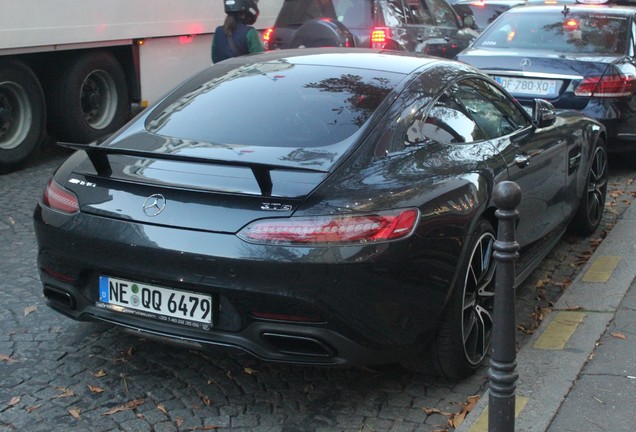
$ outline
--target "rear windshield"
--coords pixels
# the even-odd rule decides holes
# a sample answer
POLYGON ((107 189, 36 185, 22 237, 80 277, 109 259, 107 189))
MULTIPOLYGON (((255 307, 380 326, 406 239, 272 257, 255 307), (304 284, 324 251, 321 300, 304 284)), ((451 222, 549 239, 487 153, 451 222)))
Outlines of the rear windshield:
POLYGON ((628 17, 624 16, 606 14, 601 11, 597 12, 590 12, 586 11, 565 13, 557 12, 549 14, 543 13, 512 13, 506 14, 492 24, 476 42, 476 46, 484 48, 513 49, 548 49, 553 51, 573 53, 585 53, 618 55, 626 53, 628 37, 628 17))
POLYGON ((226 74, 204 82, 198 87, 170 103, 164 104, 165 108, 154 112, 146 124, 147 130, 160 135, 219 144, 237 144, 270 147, 317 147, 335 144, 353 135, 365 123, 404 75, 372 70, 309 65, 296 65, 281 61, 254 65, 233 70, 226 74))
POLYGON ((478 2, 475 2, 470 4, 457 4, 453 7, 462 17, 471 16, 474 21, 473 29, 483 30, 490 24, 500 15, 511 7, 507 5, 490 4, 486 4, 478 2))
POLYGON ((369 28, 373 26, 372 9, 372 0, 285 0, 282 8, 276 20, 275 27, 299 27, 304 23, 312 19, 328 17, 342 22, 347 28, 369 28))

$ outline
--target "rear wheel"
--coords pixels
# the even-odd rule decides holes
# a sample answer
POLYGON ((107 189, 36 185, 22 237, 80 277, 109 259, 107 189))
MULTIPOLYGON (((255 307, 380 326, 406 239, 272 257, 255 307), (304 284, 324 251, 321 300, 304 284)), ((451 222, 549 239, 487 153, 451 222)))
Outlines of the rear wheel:
POLYGON ((594 153, 589 168, 586 179, 585 187, 578 210, 570 224, 570 229, 575 232, 582 235, 588 235, 593 233, 599 225, 602 219, 605 204, 608 182, 608 158, 605 143, 600 139, 594 153))
POLYGON ((130 105, 125 75, 120 64, 112 54, 104 51, 91 51, 76 57, 69 57, 56 71, 55 77, 48 90, 50 127, 61 139, 82 143, 93 141, 116 130, 127 121, 130 115, 130 105))
POLYGON ((494 281, 495 263, 492 255, 494 250, 495 232, 490 223, 485 220, 480 220, 468 246, 468 253, 462 265, 455 287, 441 323, 437 336, 429 350, 406 366, 423 373, 432 373, 452 379, 460 379, 470 375, 481 365, 489 352, 492 332, 495 282, 494 281))
POLYGON ((0 172, 8 172, 17 168, 28 159, 38 146, 45 128, 46 119, 45 102, 43 91, 36 76, 28 66, 18 60, 1 60, 0 65, 0 172))

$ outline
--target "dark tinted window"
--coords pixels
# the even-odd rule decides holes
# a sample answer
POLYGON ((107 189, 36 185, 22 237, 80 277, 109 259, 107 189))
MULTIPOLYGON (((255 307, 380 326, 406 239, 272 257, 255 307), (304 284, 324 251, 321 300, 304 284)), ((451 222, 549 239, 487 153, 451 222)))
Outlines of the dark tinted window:
POLYGON ((447 27, 457 29, 458 27, 457 19, 456 14, 452 8, 448 4, 443 1, 439 0, 420 0, 426 4, 429 11, 434 20, 434 24, 443 27, 447 27))
POLYGON ((422 0, 405 0, 406 7, 408 12, 407 19, 407 24, 426 25, 434 25, 435 22, 429 11, 427 4, 422 0))
POLYGON ((509 13, 504 15, 485 31, 481 37, 476 41, 476 46, 483 47, 505 48, 516 49, 520 48, 537 49, 548 49, 553 51, 604 54, 624 54, 627 48, 629 21, 627 16, 605 14, 600 8, 598 11, 573 12, 566 14, 556 11, 552 13, 509 13))
POLYGON ((409 129, 407 136, 409 141, 425 141, 428 139, 439 142, 446 143, 461 143, 477 141, 484 139, 482 132, 463 106, 458 102, 456 93, 458 88, 455 85, 451 90, 443 94, 434 104, 427 116, 417 119, 409 129))
POLYGON ((360 28, 369 28, 373 26, 372 7, 372 1, 368 0, 334 0, 334 4, 338 20, 342 22, 346 27, 351 29, 360 28))
POLYGON ((492 139, 508 135, 529 125, 528 119, 514 103, 505 95, 495 87, 486 81, 477 79, 464 80, 452 89, 456 98, 463 104, 470 115, 476 122, 486 139, 492 139))
POLYGON ((307 21, 316 18, 327 17, 337 19, 337 14, 332 0, 285 0, 282 8, 276 20, 275 27, 298 27, 307 21))
POLYGON ((385 23, 388 26, 396 27, 402 25, 412 18, 408 18, 403 6, 402 0, 389 0, 385 3, 380 3, 383 5, 382 10, 385 23))
POLYGON ((278 147, 318 147, 334 144, 351 136, 363 125, 398 82, 402 79, 403 75, 360 69, 356 70, 322 66, 294 65, 282 61, 249 66, 243 69, 238 69, 206 82, 168 105, 161 111, 154 113, 147 125, 149 131, 162 135, 178 138, 185 138, 218 144, 235 144, 278 147))
POLYGON ((371 27, 373 25, 372 8, 372 0, 285 0, 282 8, 277 18, 275 27, 298 27, 307 21, 312 19, 325 17, 337 19, 349 28, 371 27))
POLYGON ((474 24, 473 24, 472 28, 480 31, 484 29, 496 19, 497 17, 510 8, 508 5, 498 5, 486 4, 478 2, 468 4, 458 4, 454 5, 454 8, 462 18, 470 15, 473 19, 474 24))

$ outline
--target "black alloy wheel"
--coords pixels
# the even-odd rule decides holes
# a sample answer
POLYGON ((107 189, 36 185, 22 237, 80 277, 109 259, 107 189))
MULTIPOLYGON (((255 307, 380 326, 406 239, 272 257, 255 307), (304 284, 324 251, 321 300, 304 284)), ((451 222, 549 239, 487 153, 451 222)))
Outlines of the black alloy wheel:
POLYGON ((579 207, 570 225, 571 230, 582 235, 589 235, 593 233, 599 225, 603 217, 607 190, 608 182, 608 159, 606 147, 604 142, 600 141, 595 149, 590 163, 585 186, 579 207))

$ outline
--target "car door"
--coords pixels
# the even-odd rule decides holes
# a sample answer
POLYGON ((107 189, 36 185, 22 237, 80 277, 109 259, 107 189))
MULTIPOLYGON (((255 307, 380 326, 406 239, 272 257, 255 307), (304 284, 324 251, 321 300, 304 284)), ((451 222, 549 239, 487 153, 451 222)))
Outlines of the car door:
POLYGON ((509 179, 520 185, 523 194, 523 198, 518 208, 520 215, 517 227, 517 240, 522 248, 529 248, 541 240, 545 240, 554 235, 561 234, 565 219, 565 189, 568 169, 567 148, 567 139, 559 135, 557 128, 536 129, 522 108, 507 95, 492 84, 483 79, 469 79, 458 85, 458 96, 487 138, 502 156, 508 168, 509 179))

